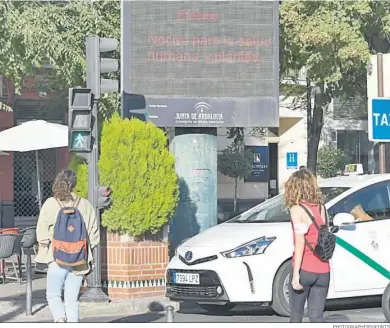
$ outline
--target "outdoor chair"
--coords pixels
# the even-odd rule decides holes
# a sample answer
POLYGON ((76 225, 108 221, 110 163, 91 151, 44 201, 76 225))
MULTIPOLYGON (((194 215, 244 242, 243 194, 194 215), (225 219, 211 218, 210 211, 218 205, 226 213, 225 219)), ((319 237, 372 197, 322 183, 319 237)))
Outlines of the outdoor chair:
MULTIPOLYGON (((22 280, 23 274, 22 276, 23 270, 23 269, 26 270, 26 256, 29 255, 36 255, 36 251, 35 247, 37 244, 36 227, 30 227, 19 231, 22 236, 20 254, 19 268, 19 272, 20 280, 22 280)), ((35 265, 33 269, 35 270, 35 265)))
POLYGON ((0 234, 19 234, 20 229, 18 228, 3 228, 5 229, 0 229, 0 234))
POLYGON ((22 236, 17 234, 5 234, 1 230, 0 237, 0 261, 4 263, 5 259, 11 259, 15 277, 6 276, 5 264, 3 267, 2 274, 2 279, 4 284, 6 279, 6 278, 11 279, 17 279, 20 283, 20 279, 14 258, 15 255, 19 255, 21 246, 21 242, 22 236))
MULTIPOLYGON (((19 235, 20 228, 6 228, 0 230, 0 235, 3 234, 14 234, 19 235)), ((3 273, 8 269, 6 264, 6 260, 4 259, 2 260, 0 260, 0 272, 3 273)), ((14 263, 15 260, 17 264, 18 262, 19 264, 19 258, 18 254, 15 254, 10 257, 10 260, 11 258, 13 268, 15 268, 14 263)), ((14 270, 14 276, 8 276, 7 278, 11 279, 12 280, 18 280, 21 284, 20 277, 15 269, 14 270)))

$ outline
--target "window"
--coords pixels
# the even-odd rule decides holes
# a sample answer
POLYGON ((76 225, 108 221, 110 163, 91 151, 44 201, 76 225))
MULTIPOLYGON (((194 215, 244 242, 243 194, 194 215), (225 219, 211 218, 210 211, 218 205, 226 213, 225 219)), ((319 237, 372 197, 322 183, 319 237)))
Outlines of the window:
MULTIPOLYGON (((290 222, 290 217, 289 212, 285 206, 284 195, 282 194, 272 198, 232 219, 227 222, 234 223, 240 223, 283 222, 290 222)), ((324 198, 325 203, 336 197, 350 188, 347 187, 324 187, 320 188, 324 198)))
POLYGON ((390 219, 390 181, 385 181, 359 190, 345 198, 333 206, 328 212, 331 219, 338 213, 351 213, 355 218, 356 222, 360 222, 383 219, 390 219))
POLYGON ((325 204, 327 203, 341 194, 351 188, 349 187, 322 187, 320 188, 323 198, 325 204))
POLYGON ((228 221, 230 223, 250 223, 273 222, 289 222, 290 218, 289 213, 285 205, 284 199, 283 195, 278 195, 261 204, 228 221))
POLYGON ((347 157, 347 163, 355 164, 359 163, 363 165, 364 172, 368 172, 368 157, 369 145, 368 136, 366 131, 347 130, 337 130, 337 148, 343 150, 347 157))

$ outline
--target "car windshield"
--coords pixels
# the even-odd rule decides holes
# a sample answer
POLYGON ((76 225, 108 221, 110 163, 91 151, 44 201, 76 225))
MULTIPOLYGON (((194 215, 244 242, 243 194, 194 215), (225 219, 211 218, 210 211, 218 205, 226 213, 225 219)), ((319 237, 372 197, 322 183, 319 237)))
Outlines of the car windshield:
MULTIPOLYGON (((288 211, 285 205, 283 194, 280 194, 249 210, 227 221, 227 223, 253 223, 268 222, 290 222, 290 217, 288 211)), ((320 188, 324 198, 325 204, 331 200, 344 192, 350 188, 347 187, 324 187, 320 188)))

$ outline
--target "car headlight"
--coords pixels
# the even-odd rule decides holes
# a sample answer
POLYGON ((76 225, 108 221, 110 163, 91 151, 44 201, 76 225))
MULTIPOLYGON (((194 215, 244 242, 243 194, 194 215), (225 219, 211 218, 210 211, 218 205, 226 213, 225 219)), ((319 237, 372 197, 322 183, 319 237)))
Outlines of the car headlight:
POLYGON ((221 252, 221 255, 227 258, 233 258, 263 254, 267 248, 276 238, 277 237, 266 237, 264 236, 249 242, 234 249, 224 252, 221 252))

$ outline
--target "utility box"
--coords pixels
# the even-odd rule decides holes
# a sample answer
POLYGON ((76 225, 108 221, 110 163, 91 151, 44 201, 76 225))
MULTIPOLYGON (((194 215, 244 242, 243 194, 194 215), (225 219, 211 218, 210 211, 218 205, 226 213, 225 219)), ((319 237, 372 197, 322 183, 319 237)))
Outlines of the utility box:
POLYGON ((14 228, 15 222, 14 202, 12 201, 0 201, 0 227, 1 229, 8 228, 14 228))

